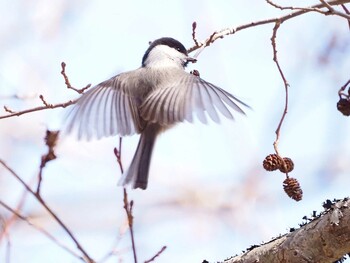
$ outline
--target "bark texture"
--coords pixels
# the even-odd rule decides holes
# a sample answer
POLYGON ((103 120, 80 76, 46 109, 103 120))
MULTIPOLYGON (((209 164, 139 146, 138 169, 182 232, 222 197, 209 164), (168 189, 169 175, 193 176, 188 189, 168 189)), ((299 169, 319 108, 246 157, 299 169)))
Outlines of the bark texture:
POLYGON ((300 228, 253 249, 239 256, 233 257, 222 262, 225 263, 304 263, 330 263, 334 262, 346 254, 350 252, 350 200, 347 198, 329 205, 330 207, 318 217, 314 219, 309 223, 300 228))

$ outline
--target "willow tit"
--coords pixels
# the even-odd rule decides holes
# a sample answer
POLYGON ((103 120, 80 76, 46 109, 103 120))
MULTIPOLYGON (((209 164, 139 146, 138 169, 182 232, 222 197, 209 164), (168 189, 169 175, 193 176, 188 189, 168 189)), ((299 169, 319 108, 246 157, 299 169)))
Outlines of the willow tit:
POLYGON ((248 106, 224 90, 202 79, 198 76, 185 72, 185 68, 188 63, 197 61, 188 56, 187 50, 180 42, 172 38, 165 37, 153 41, 143 55, 141 68, 119 74, 97 85, 89 90, 80 97, 70 113, 67 129, 69 133, 73 132, 77 133, 79 139, 83 138, 90 139, 116 135, 125 136, 137 133, 141 134, 136 152, 128 170, 122 176, 118 184, 124 186, 129 184, 134 188, 147 189, 149 169, 152 152, 157 136, 162 132, 185 120, 192 122, 194 112, 201 122, 207 123, 206 115, 216 122, 220 122, 217 110, 227 118, 234 119, 228 107, 236 111, 245 114, 240 106, 248 106))

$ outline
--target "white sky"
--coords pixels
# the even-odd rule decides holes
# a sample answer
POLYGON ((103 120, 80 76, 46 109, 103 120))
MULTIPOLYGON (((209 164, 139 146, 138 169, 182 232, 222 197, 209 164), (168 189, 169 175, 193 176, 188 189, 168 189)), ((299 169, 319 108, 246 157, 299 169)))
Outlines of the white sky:
MULTIPOLYGON (((222 124, 181 124, 162 135, 155 147, 150 175, 149 189, 145 191, 128 191, 135 204, 135 234, 140 262, 150 258, 165 244, 168 248, 155 262, 200 262, 205 259, 215 262, 240 252, 251 245, 259 243, 297 226, 302 217, 322 208, 321 204, 324 200, 348 196, 349 152, 349 120, 336 110, 337 92, 349 77, 349 29, 346 22, 338 18, 310 14, 282 24, 277 39, 279 59, 291 86, 289 111, 282 129, 280 148, 282 154, 293 158, 296 168, 290 175, 298 179, 304 191, 304 200, 298 203, 288 198, 282 190, 283 175, 277 172, 267 174, 260 165, 266 155, 273 152, 274 133, 283 109, 284 95, 283 84, 273 61, 270 41, 273 24, 242 31, 217 42, 202 52, 197 63, 187 70, 198 69, 203 78, 221 87, 247 102, 254 110, 247 110, 247 117, 237 116, 235 123, 222 119, 222 124), (332 38, 336 48, 330 52, 326 47, 332 38), (319 64, 319 60, 328 55, 328 63, 319 64)), ((6 105, 15 110, 40 105, 39 94, 43 94, 49 103, 62 102, 77 96, 74 92, 66 90, 60 71, 60 62, 65 61, 70 82, 77 87, 82 87, 89 83, 96 84, 122 71, 138 68, 149 41, 164 36, 175 37, 187 47, 192 46, 191 23, 197 21, 198 39, 204 39, 216 30, 276 16, 283 14, 261 1, 128 1, 18 1, 2 1, 0 33, 0 106, 6 105), (27 98, 19 101, 5 97, 15 94, 27 98)), ((120 173, 112 152, 118 141, 115 137, 91 142, 77 142, 72 138, 64 138, 57 147, 58 159, 48 164, 44 172, 43 195, 50 205, 63 219, 94 258, 98 259, 108 252, 119 229, 126 222, 122 206, 122 189, 116 186, 120 173)), ((66 110, 59 109, 3 120, 0 125, 0 156, 24 178, 29 180, 37 174, 40 157, 46 150, 43 143, 45 128, 58 129, 66 110)), ((26 224, 19 222, 11 230, 11 263, 30 262, 79 262, 26 224)), ((70 245, 69 238, 30 198, 23 212, 70 245)), ((0 199, 15 206, 22 188, 0 167, 0 177, 3 188, 0 194, 0 199)), ((123 162, 127 168, 139 139, 135 136, 123 140, 123 162)), ((130 240, 127 232, 118 246, 124 262, 131 262, 130 240)), ((0 262, 5 258, 5 247, 3 242, 0 248, 0 262)), ((116 257, 112 257, 108 262, 116 262, 116 257)))

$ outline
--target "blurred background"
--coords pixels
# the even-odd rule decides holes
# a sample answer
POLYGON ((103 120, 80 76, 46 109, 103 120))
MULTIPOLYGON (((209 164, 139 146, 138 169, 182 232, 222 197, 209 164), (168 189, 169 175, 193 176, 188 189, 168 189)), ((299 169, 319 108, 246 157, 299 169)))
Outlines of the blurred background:
MULTIPOLYGON (((314 13, 297 17, 282 24, 277 36, 277 44, 279 60, 290 86, 289 110, 282 128, 279 149, 281 154, 294 160, 295 170, 289 175, 298 179, 304 192, 303 201, 295 202, 284 193, 282 185, 285 176, 279 172, 266 172, 261 165, 265 156, 273 152, 275 132, 284 107, 284 86, 272 57, 271 39, 273 24, 251 28, 217 41, 201 53, 196 64, 189 66, 188 71, 197 69, 204 79, 221 87, 244 101, 252 107, 245 116, 236 115, 235 122, 222 119, 221 124, 182 123, 162 135, 157 142, 152 160, 148 190, 129 190, 129 199, 134 200, 134 229, 139 261, 143 262, 156 254, 164 245, 168 247, 155 262, 216 262, 239 253, 247 248, 289 231, 289 227, 297 227, 303 216, 311 216, 313 210, 321 211, 325 199, 342 198, 349 195, 350 122, 336 108, 338 89, 349 79, 350 55, 349 25, 344 19, 314 13)), ((62 60, 67 64, 66 72, 73 86, 80 89, 90 83, 94 85, 121 72, 139 67, 149 41, 166 36, 175 37, 187 47, 193 46, 191 26, 193 21, 197 21, 197 38, 203 41, 215 31, 286 14, 261 1, 146 1, 86 1, 2 0, 0 12, 2 19, 0 27, 0 105, 16 111, 42 105, 38 95, 43 95, 48 103, 61 103, 78 97, 77 93, 67 89, 60 73, 62 60)), ((123 191, 117 184, 121 174, 112 149, 118 145, 118 137, 86 142, 67 137, 60 140, 56 149, 57 159, 47 164, 43 174, 42 195, 48 204, 66 224, 93 258, 100 262, 133 262, 130 238, 126 228, 126 217, 123 208, 123 191), (115 255, 106 257, 113 250, 115 255)), ((0 125, 0 157, 34 188, 42 155, 47 151, 44 141, 46 129, 59 130, 69 109, 54 109, 1 120, 0 125)), ((0 245, 0 261, 13 263, 32 262, 81 262, 24 222, 18 220, 10 227, 8 240, 3 239, 0 245)), ((73 249, 74 245, 67 235, 33 198, 22 196, 24 189, 4 168, 0 167, 0 199, 15 208, 24 198, 22 213, 73 249)), ((122 159, 125 169, 129 165, 138 141, 138 136, 123 138, 122 159)), ((3 222, 11 215, 0 207, 0 215, 3 222)), ((293 1, 294 6, 304 6, 313 1, 293 1)))

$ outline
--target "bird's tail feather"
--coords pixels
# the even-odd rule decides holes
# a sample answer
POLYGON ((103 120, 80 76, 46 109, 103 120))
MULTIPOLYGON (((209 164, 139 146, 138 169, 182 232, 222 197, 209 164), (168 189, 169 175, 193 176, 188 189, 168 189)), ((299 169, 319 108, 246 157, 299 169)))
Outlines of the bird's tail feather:
POLYGON ((146 128, 142 131, 141 135, 136 151, 129 168, 120 180, 118 184, 124 186, 130 184, 134 189, 137 188, 146 189, 148 184, 149 170, 151 159, 153 149, 158 132, 159 134, 159 130, 158 125, 152 124, 146 126, 146 128))

